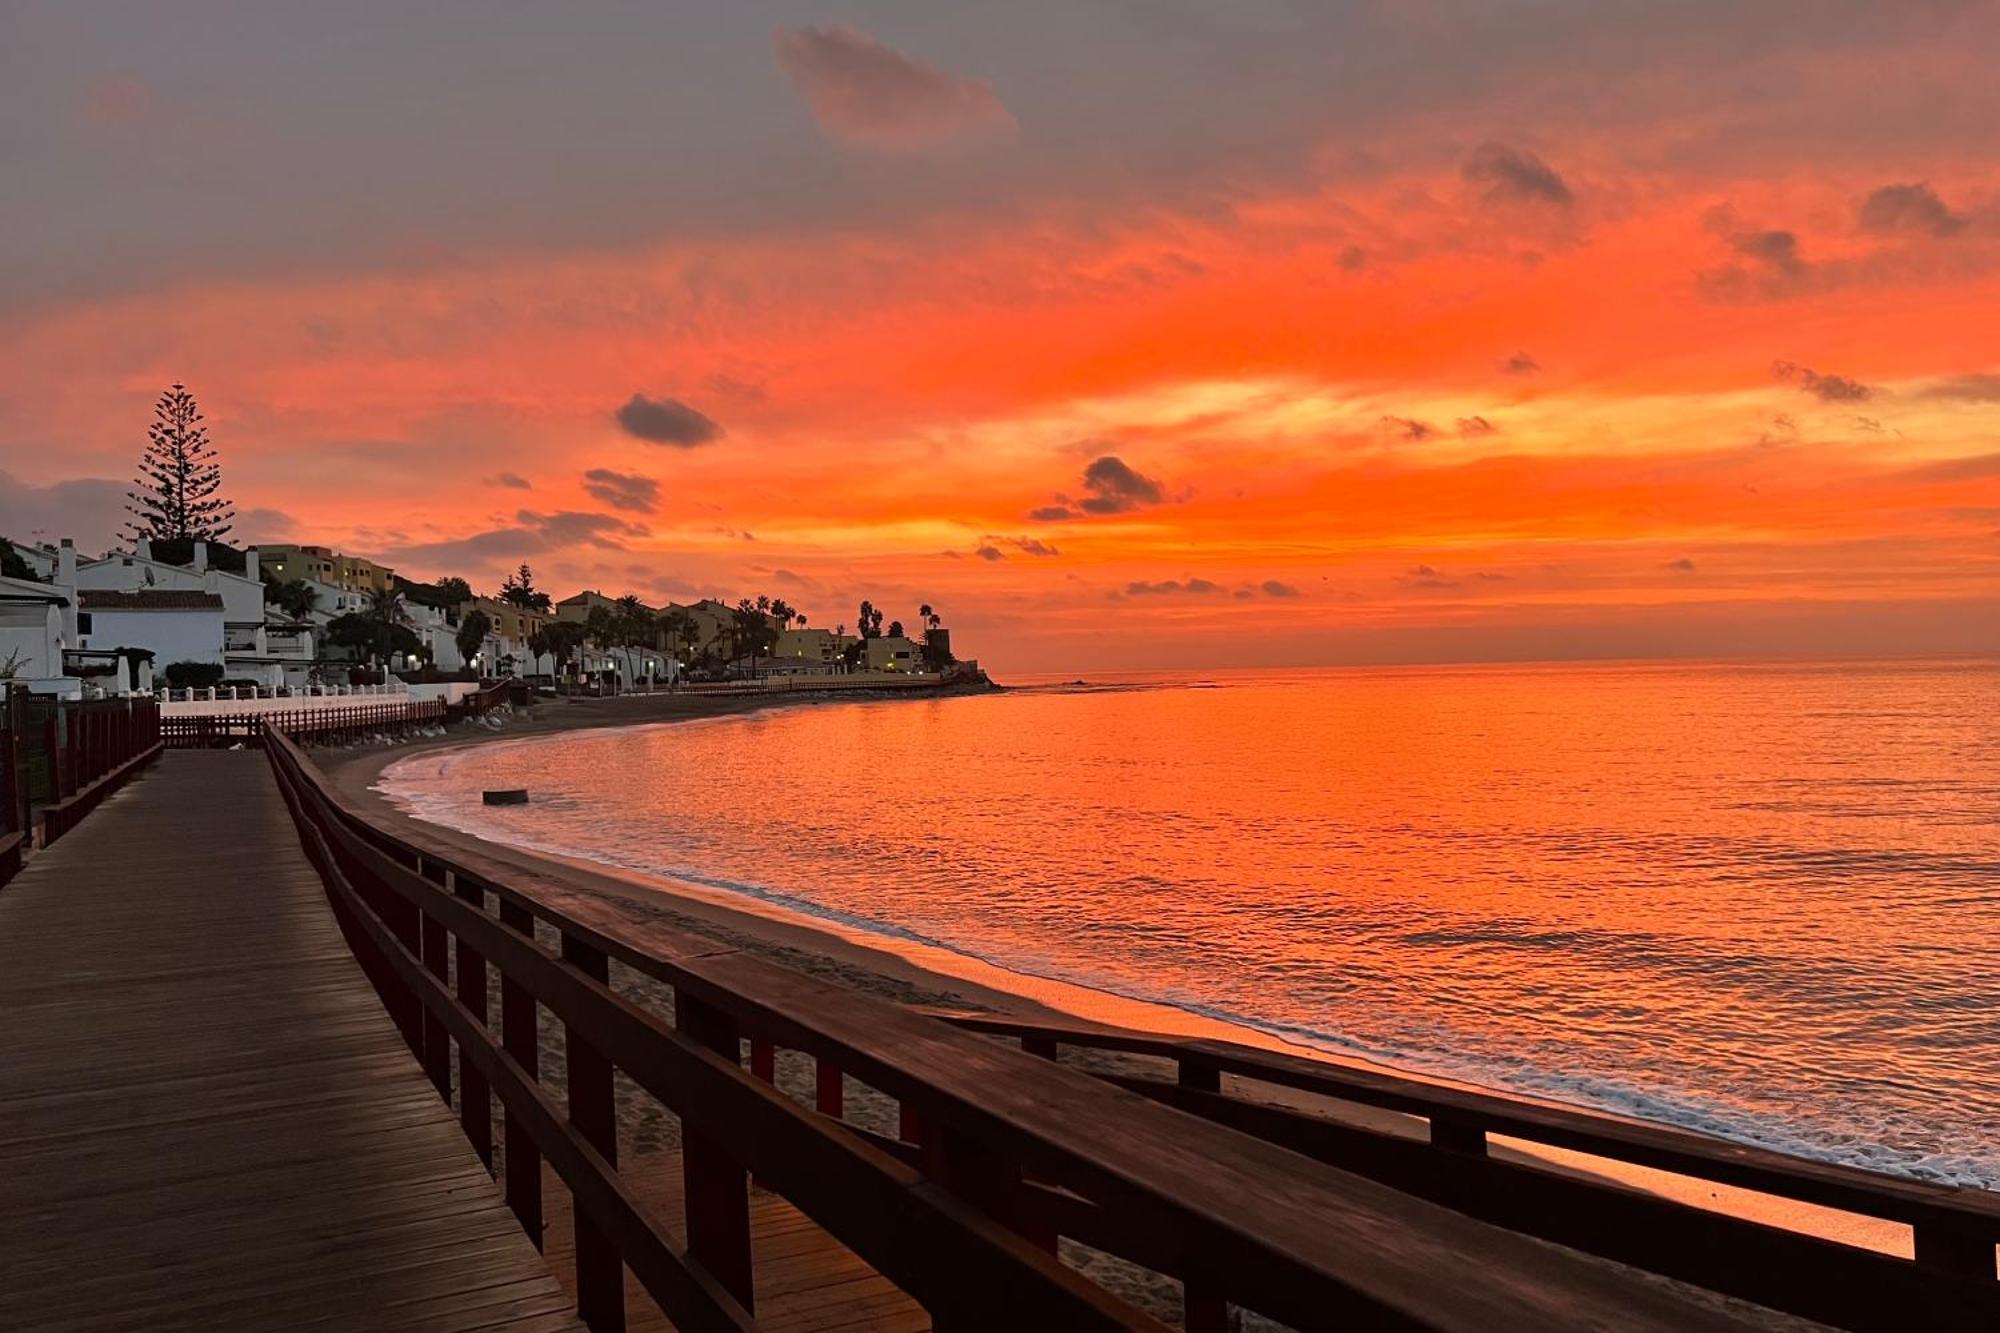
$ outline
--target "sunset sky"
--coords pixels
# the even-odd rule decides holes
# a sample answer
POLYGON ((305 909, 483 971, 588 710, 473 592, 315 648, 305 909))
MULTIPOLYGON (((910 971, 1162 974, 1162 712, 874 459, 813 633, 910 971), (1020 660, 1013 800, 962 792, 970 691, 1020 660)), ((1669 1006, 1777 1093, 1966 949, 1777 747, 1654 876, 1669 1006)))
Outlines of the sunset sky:
POLYGON ((892 3, 15 4, 1 46, 0 533, 108 545, 158 391, 184 379, 207 411, 244 541, 306 540, 489 589, 523 558, 558 597, 585 585, 657 600, 769 592, 834 626, 868 596, 904 619, 935 602, 965 653, 1003 671, 1602 656, 2000 652, 2000 5, 1919 0, 1605 0, 892 3))

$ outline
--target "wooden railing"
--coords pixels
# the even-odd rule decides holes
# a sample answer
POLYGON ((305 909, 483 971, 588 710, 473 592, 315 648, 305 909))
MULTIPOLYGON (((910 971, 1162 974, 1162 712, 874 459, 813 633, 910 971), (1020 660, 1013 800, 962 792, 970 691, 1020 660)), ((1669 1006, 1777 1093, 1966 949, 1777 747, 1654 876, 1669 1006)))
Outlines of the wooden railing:
POLYGON ((11 691, 0 705, 0 885, 16 873, 35 824, 40 823, 42 847, 54 843, 108 796, 157 756, 161 748, 161 721, 158 704, 148 697, 76 701, 26 697, 24 691, 11 691))
POLYGON ((755 1328, 748 1181, 780 1194, 928 1309, 941 1329, 1161 1329, 1165 1326, 1085 1279, 1057 1259, 1056 1238, 1066 1235, 1182 1281, 1189 1329, 1223 1329, 1232 1304, 1307 1330, 1326 1328, 1747 1328, 1719 1306, 1502 1229, 918 1013, 793 973, 709 940, 668 931, 628 906, 511 868, 342 802, 294 742, 273 731, 265 748, 355 954, 442 1097, 456 1089, 467 1138, 492 1164, 491 1097, 504 1111, 505 1194, 529 1235, 540 1241, 544 1159, 573 1193, 578 1310, 593 1330, 621 1329, 627 1268, 680 1329, 755 1328), (616 1071, 681 1119, 685 1247, 622 1178, 613 1096, 616 1071), (901 1136, 872 1135, 842 1119, 842 1077, 856 1079, 901 1103, 901 1136), (759 1077, 775 1047, 807 1053, 818 1067, 816 1105, 802 1105, 759 1077), (537 1014, 544 1005, 564 1024, 566 1107, 540 1083, 537 1014), (613 961, 672 988, 671 1016, 639 1005, 609 984, 613 961))
POLYGON ((162 720, 162 732, 167 748, 227 748, 234 745, 260 746, 267 731, 325 743, 347 743, 385 732, 402 732, 444 724, 450 713, 444 700, 402 701, 340 707, 304 708, 276 711, 170 716, 162 720))
POLYGON ((1930 1183, 1805 1159, 1677 1129, 1220 1041, 1179 1038, 1079 1022, 1043 1022, 961 1011, 926 1011, 963 1029, 1017 1040, 1025 1050, 1054 1060, 1063 1047, 1152 1057, 1161 1068, 1098 1073, 1106 1082, 1503 1226, 1828 1324, 1851 1329, 2000 1328, 2000 1282, 1996 1282, 1996 1244, 2000 1244, 2000 1193, 1930 1183), (1835 1242, 1519 1160, 1487 1155, 1494 1136, 1519 1145, 1540 1145, 1633 1165, 1908 1226, 1915 1260, 1835 1242), (1289 1091, 1414 1117, 1406 1135, 1372 1129, 1309 1107, 1273 1104, 1289 1091))

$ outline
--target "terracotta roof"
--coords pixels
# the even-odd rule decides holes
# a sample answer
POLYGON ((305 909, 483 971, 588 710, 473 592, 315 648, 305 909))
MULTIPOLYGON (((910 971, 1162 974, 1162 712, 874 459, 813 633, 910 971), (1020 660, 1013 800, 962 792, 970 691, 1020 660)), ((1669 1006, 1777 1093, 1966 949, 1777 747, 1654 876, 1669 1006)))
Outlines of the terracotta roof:
POLYGON ((125 591, 109 590, 79 590, 79 602, 83 610, 222 610, 225 604, 218 594, 207 592, 164 590, 125 591))

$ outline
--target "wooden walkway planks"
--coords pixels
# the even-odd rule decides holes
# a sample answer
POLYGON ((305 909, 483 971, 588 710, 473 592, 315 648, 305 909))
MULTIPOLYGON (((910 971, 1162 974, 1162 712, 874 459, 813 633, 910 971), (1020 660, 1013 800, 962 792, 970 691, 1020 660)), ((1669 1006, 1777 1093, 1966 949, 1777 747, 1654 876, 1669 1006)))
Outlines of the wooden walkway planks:
MULTIPOLYGON (((930 1333, 932 1318, 909 1296, 783 1198, 755 1186, 749 1193, 757 1322, 767 1333, 930 1333)), ((684 1243, 682 1159, 678 1150, 626 1157, 621 1173, 643 1203, 684 1243)), ((544 1196, 547 1212, 543 1246, 549 1263, 566 1286, 573 1284, 574 1244, 568 1192, 555 1172, 544 1166, 544 1196)), ((629 1271, 626 1276, 627 1333, 669 1333, 673 1328, 629 1271)))
POLYGON ((0 890, 0 1327, 46 1330, 133 1328, 520 1330, 575 1329, 570 1300, 520 1231, 450 1113, 423 1077, 343 942, 259 751, 173 751, 0 890))

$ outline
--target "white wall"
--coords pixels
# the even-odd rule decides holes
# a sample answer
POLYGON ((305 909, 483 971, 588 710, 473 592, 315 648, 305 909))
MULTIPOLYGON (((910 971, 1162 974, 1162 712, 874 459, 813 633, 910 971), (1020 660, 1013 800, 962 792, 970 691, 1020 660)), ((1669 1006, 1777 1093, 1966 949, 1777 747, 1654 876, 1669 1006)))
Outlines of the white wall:
POLYGON ((159 610, 91 610, 92 631, 83 637, 83 646, 99 651, 134 647, 153 651, 155 671, 163 678, 167 666, 180 661, 223 663, 224 610, 217 609, 159 610))
POLYGON ((209 592, 218 594, 224 602, 223 620, 239 624, 262 623, 265 618, 262 582, 212 568, 202 572, 133 556, 113 556, 78 566, 77 587, 86 589, 129 591, 159 590, 209 592))

